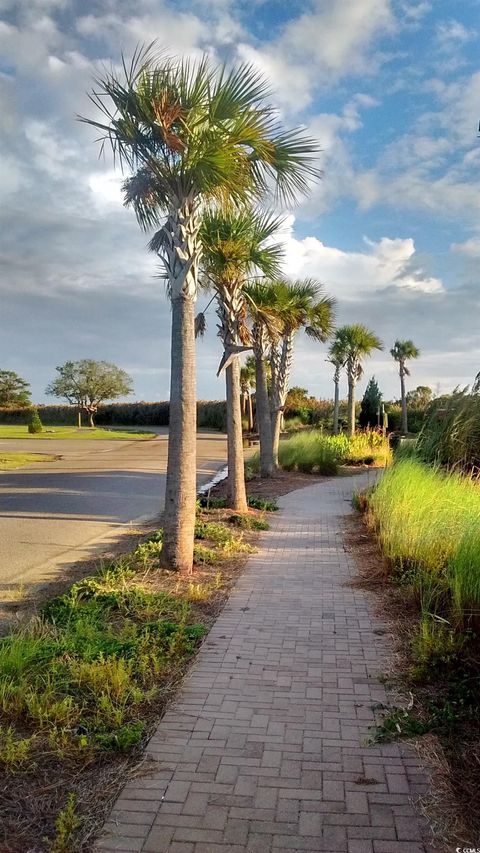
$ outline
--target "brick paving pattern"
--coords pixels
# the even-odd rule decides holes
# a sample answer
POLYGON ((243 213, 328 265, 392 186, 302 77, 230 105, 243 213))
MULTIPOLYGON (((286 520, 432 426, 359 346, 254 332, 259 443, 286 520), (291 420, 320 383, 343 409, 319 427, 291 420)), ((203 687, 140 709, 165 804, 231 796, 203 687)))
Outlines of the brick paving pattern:
POLYGON ((366 745, 376 703, 389 701, 378 677, 385 669, 385 636, 373 632, 383 626, 372 611, 372 601, 364 591, 344 585, 356 570, 343 546, 341 516, 349 514, 352 491, 367 481, 364 476, 332 479, 289 494, 280 499, 281 512, 273 520, 270 531, 262 535, 260 552, 253 556, 195 662, 175 703, 169 708, 149 744, 148 755, 159 764, 156 772, 130 780, 123 790, 96 845, 96 852, 135 851, 154 853, 321 853, 419 853, 425 849, 412 799, 426 791, 427 778, 415 753, 406 744, 366 745))

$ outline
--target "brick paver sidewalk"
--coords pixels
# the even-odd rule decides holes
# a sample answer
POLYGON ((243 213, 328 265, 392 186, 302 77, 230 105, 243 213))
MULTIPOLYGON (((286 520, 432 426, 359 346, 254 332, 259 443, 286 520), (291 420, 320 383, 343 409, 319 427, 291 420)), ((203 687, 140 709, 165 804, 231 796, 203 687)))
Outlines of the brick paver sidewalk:
POLYGON ((374 718, 373 705, 387 701, 384 687, 376 677, 385 670, 385 636, 373 632, 383 626, 372 613, 372 601, 364 591, 343 585, 355 571, 343 545, 341 516, 350 512, 351 491, 361 485, 364 476, 329 480, 286 495, 257 555, 253 556, 194 664, 177 699, 165 715, 149 745, 148 755, 158 762, 158 771, 129 781, 111 813, 96 851, 149 851, 153 853, 259 853, 322 851, 333 853, 414 853, 425 850, 411 798, 425 791, 427 780, 415 755, 406 744, 364 745, 374 718))

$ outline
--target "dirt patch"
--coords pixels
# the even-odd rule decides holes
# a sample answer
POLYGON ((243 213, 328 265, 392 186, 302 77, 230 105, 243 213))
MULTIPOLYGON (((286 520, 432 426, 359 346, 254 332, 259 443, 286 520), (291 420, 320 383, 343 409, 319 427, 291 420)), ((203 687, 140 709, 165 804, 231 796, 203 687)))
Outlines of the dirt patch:
MULTIPOLYGON (((295 472, 278 471, 272 478, 263 478, 258 475, 256 475, 246 483, 248 496, 271 498, 276 498, 288 493, 327 479, 326 477, 295 472)), ((213 497, 225 498, 228 493, 228 478, 219 483, 210 490, 210 495, 213 497)))
MULTIPOLYGON (((421 724, 431 718, 432 707, 448 707, 451 685, 447 679, 435 676, 427 682, 412 678, 412 662, 411 641, 419 626, 419 601, 409 586, 400 586, 391 579, 386 561, 371 531, 367 528, 361 515, 357 513, 346 520, 344 535, 345 546, 354 559, 358 575, 350 582, 369 591, 379 618, 387 623, 393 646, 389 669, 385 676, 392 689, 392 708, 411 708, 413 721, 421 724)), ((432 836, 431 848, 434 852, 449 851, 457 847, 476 848, 480 834, 480 811, 478 806, 480 787, 480 719, 456 722, 451 720, 420 736, 408 738, 430 771, 431 789, 418 805, 431 830, 432 836)))

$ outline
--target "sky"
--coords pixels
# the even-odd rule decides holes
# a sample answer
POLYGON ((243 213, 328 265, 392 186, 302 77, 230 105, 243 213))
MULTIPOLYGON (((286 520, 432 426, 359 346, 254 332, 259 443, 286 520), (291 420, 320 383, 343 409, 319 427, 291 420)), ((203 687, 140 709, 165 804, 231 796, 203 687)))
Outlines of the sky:
MULTIPOLYGON (((288 127, 302 126, 319 141, 322 179, 294 209, 284 209, 285 274, 293 278, 315 277, 337 301, 338 324, 362 322, 378 334, 386 348, 367 361, 359 394, 374 373, 386 400, 399 396, 398 376, 389 352, 396 338, 412 338, 422 354, 412 366, 410 385, 429 384, 437 394, 471 383, 480 366, 478 269, 480 260, 480 62, 480 0, 249 0, 57 0, 0 0, 0 369, 15 370, 31 383, 33 400, 46 403, 45 388, 62 362, 90 357, 115 362, 133 376, 135 400, 169 399, 170 309, 155 256, 146 250, 147 237, 122 203, 121 179, 108 154, 101 160, 93 129, 75 120, 78 114, 93 114, 87 95, 98 70, 155 38, 172 53, 199 57, 206 52, 217 63, 252 62, 268 77, 281 121, 288 127)), ((291 383, 318 397, 331 397, 333 384, 326 347, 298 335, 291 383)), ((213 307, 209 308, 207 336, 198 343, 198 396, 203 399, 224 398, 224 379, 215 376, 221 353, 213 307)))

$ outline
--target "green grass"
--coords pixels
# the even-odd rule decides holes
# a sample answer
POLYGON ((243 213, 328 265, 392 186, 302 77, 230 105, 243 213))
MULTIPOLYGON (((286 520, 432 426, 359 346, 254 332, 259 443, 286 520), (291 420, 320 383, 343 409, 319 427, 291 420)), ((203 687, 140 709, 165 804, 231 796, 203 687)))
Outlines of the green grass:
POLYGON ((21 826, 22 842, 27 821, 32 843, 46 835, 47 850, 74 853, 82 849, 80 817, 92 806, 81 784, 92 788, 93 769, 99 767, 98 784, 103 785, 102 768, 110 762, 114 767, 118 753, 127 755, 138 750, 145 741, 164 704, 212 622, 236 570, 228 562, 254 550, 245 537, 251 525, 239 530, 239 516, 220 510, 199 510, 195 528, 195 574, 185 577, 159 568, 158 558, 162 548, 163 532, 157 529, 132 552, 101 563, 97 572, 71 585, 65 592, 44 604, 39 613, 0 638, 0 786, 22 790, 18 797, 0 804, 3 831, 10 841, 17 841, 17 828, 21 826), (37 804, 25 809, 25 799, 47 779, 52 782, 53 802, 49 796, 47 816, 37 804))
MULTIPOLYGON (((281 441, 279 445, 279 463, 282 470, 315 473, 328 476, 337 474, 341 465, 361 465, 386 466, 391 460, 391 451, 387 439, 376 431, 358 432, 351 438, 345 435, 329 436, 315 429, 301 432, 281 441)), ((259 465, 259 457, 257 453, 248 463, 257 472, 259 465)))
POLYGON ((15 469, 29 465, 33 463, 38 463, 52 461, 56 458, 50 455, 38 453, 30 453, 0 452, 0 470, 6 471, 15 469))
POLYGON ((477 480, 435 468, 411 459, 403 459, 386 471, 376 488, 369 494, 367 518, 375 530, 391 570, 399 580, 413 591, 420 607, 420 625, 412 643, 412 652, 421 672, 431 665, 452 666, 465 649, 472 628, 478 628, 480 608, 480 486, 477 480))
POLYGON ((86 427, 79 429, 77 427, 65 426, 43 426, 43 433, 29 434, 27 425, 0 425, 0 439, 20 439, 39 440, 50 439, 103 440, 107 439, 112 440, 124 440, 151 439, 155 437, 155 434, 147 431, 123 430, 100 428, 91 429, 86 427))

